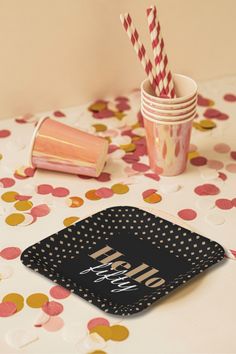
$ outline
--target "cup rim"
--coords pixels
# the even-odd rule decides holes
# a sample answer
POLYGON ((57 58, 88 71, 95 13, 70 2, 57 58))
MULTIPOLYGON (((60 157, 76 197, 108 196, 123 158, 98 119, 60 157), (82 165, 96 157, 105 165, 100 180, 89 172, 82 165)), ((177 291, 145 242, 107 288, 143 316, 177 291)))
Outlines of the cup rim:
POLYGON ((147 78, 141 82, 141 92, 143 92, 148 98, 156 103, 173 104, 182 102, 183 103, 187 101, 195 95, 197 91, 197 85, 195 81, 191 78, 185 75, 179 74, 175 73, 177 74, 173 74, 173 78, 176 76, 178 76, 186 79, 192 81, 193 85, 194 85, 194 89, 192 93, 181 97, 173 98, 163 98, 151 95, 144 90, 144 84, 150 80, 147 78))
POLYGON ((197 92, 194 97, 188 101, 175 104, 163 104, 154 102, 149 99, 142 93, 141 94, 141 99, 142 101, 156 109, 171 110, 177 110, 187 108, 197 101, 197 92))
POLYGON ((196 104, 195 102, 189 106, 188 107, 176 110, 162 110, 156 109, 151 106, 149 107, 147 103, 144 101, 141 102, 141 103, 145 108, 146 109, 154 111, 155 112, 149 112, 154 114, 157 113, 158 115, 169 116, 181 116, 182 114, 191 112, 195 107, 196 109, 196 104))
POLYGON ((42 124, 46 119, 50 119, 50 117, 46 117, 48 116, 40 118, 34 130, 30 141, 28 153, 28 160, 30 165, 33 166, 32 157, 32 152, 35 144, 35 140, 39 129, 42 124))
POLYGON ((183 124, 187 122, 189 122, 193 120, 194 120, 196 113, 191 115, 191 116, 187 118, 182 120, 172 121, 159 120, 148 117, 144 114, 143 113, 142 108, 141 110, 142 114, 144 118, 145 119, 146 119, 152 122, 166 125, 172 125, 183 124))
POLYGON ((187 114, 178 116, 177 119, 175 117, 171 118, 170 116, 162 116, 157 114, 153 114, 148 112, 142 104, 141 106, 141 110, 144 111, 145 115, 146 115, 152 119, 154 119, 166 121, 180 121, 181 119, 185 119, 189 117, 191 114, 195 114, 198 112, 196 111, 198 110, 194 109, 187 114))

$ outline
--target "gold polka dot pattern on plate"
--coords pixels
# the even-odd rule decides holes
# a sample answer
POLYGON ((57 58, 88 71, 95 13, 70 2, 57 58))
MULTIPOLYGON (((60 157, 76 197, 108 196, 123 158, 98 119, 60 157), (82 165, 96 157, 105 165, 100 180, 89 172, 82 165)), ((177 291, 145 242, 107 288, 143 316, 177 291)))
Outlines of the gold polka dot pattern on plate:
POLYGON ((129 334, 129 330, 124 326, 120 325, 114 325, 110 327, 111 331, 111 335, 110 339, 114 341, 122 341, 128 338, 129 334))
POLYGON ((42 293, 34 293, 27 297, 26 301, 27 305, 31 307, 32 308, 40 308, 49 300, 48 296, 42 293))
POLYGON ((103 124, 93 124, 92 126, 95 128, 96 132, 103 132, 107 130, 107 126, 103 124))
POLYGON ((79 217, 73 216, 65 218, 63 222, 64 226, 68 227, 69 226, 73 224, 79 220, 79 217))
POLYGON ((9 215, 8 215, 5 220, 6 223, 11 226, 16 226, 20 224, 25 220, 25 216, 22 214, 18 213, 14 213, 9 215))
POLYGON ((75 196, 71 196, 73 197, 69 197, 67 201, 68 206, 74 208, 76 208, 82 206, 84 203, 83 199, 79 197, 75 196))
POLYGON ((94 332, 101 336, 105 341, 109 340, 111 337, 111 327, 102 325, 100 325, 93 327, 90 331, 90 333, 94 333, 94 332))
POLYGON ((18 194, 18 193, 14 191, 10 191, 8 192, 4 192, 6 193, 2 194, 1 199, 4 201, 9 203, 14 202, 16 201, 16 197, 18 194))
POLYGON ((112 191, 116 194, 124 194, 128 192, 129 191, 129 187, 127 185, 120 183, 116 184, 115 184, 111 187, 112 191))
POLYGON ((155 193, 154 193, 149 196, 145 198, 144 197, 144 201, 148 203, 153 204, 160 202, 162 199, 162 198, 159 194, 155 193))
POLYGON ((87 199, 92 200, 98 200, 102 199, 100 197, 96 195, 96 190, 94 189, 87 191, 85 195, 87 199))
POLYGON ((126 152, 129 153, 127 152, 131 152, 135 151, 136 147, 136 145, 132 143, 124 145, 120 145, 120 148, 126 152))
POLYGON ((24 211, 28 210, 32 208, 33 204, 31 201, 25 200, 27 201, 17 201, 14 205, 15 208, 19 211, 24 211))
POLYGON ((13 302, 16 306, 16 312, 17 312, 21 311, 24 306, 24 297, 21 295, 17 293, 9 293, 3 297, 2 302, 13 302))

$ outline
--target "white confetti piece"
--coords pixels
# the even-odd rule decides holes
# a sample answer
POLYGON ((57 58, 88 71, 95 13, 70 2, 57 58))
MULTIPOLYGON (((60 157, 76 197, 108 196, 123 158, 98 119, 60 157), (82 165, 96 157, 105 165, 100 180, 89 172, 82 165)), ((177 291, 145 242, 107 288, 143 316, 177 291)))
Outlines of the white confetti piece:
POLYGON ((104 339, 96 333, 93 333, 89 334, 79 342, 76 349, 81 354, 86 354, 94 351, 103 349, 106 345, 106 343, 104 339))
POLYGON ((225 223, 225 218, 221 215, 216 213, 214 214, 210 214, 206 216, 206 221, 212 225, 221 225, 225 223))
POLYGON ((218 173, 216 170, 210 169, 205 169, 203 170, 202 170, 201 174, 201 178, 204 180, 208 181, 217 179, 219 174, 218 173))
POLYGON ((129 136, 125 135, 123 136, 119 136, 114 138, 113 140, 113 144, 120 145, 125 145, 130 144, 132 140, 131 139, 129 136))
POLYGON ((120 159, 126 154, 124 150, 120 149, 117 150, 110 154, 110 157, 113 159, 120 159))
POLYGON ((0 264, 0 279, 7 279, 11 277, 13 273, 13 268, 11 266, 7 265, 2 262, 0 264))
POLYGON ((145 129, 141 127, 137 128, 136 128, 131 131, 136 135, 141 136, 145 136, 145 129))
POLYGON ((19 349, 20 349, 37 340, 39 338, 38 337, 34 331, 25 329, 15 329, 6 333, 5 338, 6 341, 8 345, 14 348, 19 349))
POLYGON ((50 317, 50 316, 45 313, 41 311, 40 312, 37 317, 34 323, 34 326, 37 327, 42 327, 43 325, 49 321, 50 317))
POLYGON ((215 203, 214 200, 203 198, 201 198, 196 201, 196 207, 200 210, 209 210, 214 208, 215 207, 215 203))
POLYGON ((85 327, 82 323, 78 322, 73 322, 75 323, 71 323, 65 326, 62 332, 62 336, 63 340, 67 342, 67 343, 76 344, 81 340, 87 335, 87 332, 85 327))
POLYGON ((163 193, 169 194, 170 193, 174 193, 181 189, 181 186, 179 184, 175 184, 176 183, 172 184, 162 184, 159 186, 159 190, 163 193))

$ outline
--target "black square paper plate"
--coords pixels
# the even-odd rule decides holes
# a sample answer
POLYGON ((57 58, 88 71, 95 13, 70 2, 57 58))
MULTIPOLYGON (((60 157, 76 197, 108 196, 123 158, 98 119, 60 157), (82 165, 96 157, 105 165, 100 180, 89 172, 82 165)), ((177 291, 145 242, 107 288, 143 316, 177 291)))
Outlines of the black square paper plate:
POLYGON ((23 264, 75 293, 81 297, 105 311, 116 315, 130 315, 141 311, 206 269, 216 263, 222 260, 224 256, 224 249, 217 243, 143 210, 133 207, 123 206, 109 208, 95 214, 77 223, 54 234, 26 249, 21 256, 23 264))

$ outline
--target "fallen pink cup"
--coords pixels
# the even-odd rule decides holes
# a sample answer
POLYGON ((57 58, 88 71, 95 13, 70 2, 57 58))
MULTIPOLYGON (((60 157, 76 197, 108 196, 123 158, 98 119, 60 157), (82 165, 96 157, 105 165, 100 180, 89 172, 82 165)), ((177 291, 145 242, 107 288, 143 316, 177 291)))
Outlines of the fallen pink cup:
POLYGON ((102 171, 106 161, 108 150, 108 141, 105 139, 85 132, 47 117, 39 121, 33 135, 30 151, 30 162, 34 167, 49 170, 73 174, 79 174, 94 177, 98 177, 102 171))

